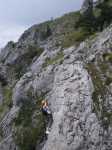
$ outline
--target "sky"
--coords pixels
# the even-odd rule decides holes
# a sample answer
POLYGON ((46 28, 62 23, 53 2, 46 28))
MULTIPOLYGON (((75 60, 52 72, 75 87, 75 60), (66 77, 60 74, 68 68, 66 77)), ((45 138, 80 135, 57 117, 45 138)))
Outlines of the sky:
POLYGON ((52 18, 55 18, 61 16, 66 13, 80 9, 80 8, 82 4, 83 0, 0 0, 0 48, 5 46, 5 44, 9 41, 14 41, 16 42, 20 36, 26 29, 35 24, 37 24, 44 21, 49 20, 52 18))

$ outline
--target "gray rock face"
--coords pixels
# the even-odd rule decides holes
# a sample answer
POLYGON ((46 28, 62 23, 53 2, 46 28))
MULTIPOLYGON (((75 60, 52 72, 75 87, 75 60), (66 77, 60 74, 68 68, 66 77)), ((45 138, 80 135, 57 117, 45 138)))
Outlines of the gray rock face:
POLYGON ((3 150, 11 150, 15 149, 16 150, 16 146, 14 142, 13 141, 12 135, 9 135, 7 138, 0 143, 0 149, 3 150))
MULTIPOLYGON (((26 46, 27 43, 31 42, 32 44, 37 43, 43 44, 44 50, 40 56, 36 56, 29 64, 25 61, 28 71, 26 70, 20 78, 16 80, 16 84, 13 84, 13 92, 12 96, 13 106, 6 114, 0 122, 0 131, 2 131, 2 138, 0 142, 0 150, 21 150, 20 145, 16 144, 13 133, 13 128, 15 117, 17 120, 17 117, 22 108, 22 104, 27 105, 29 98, 33 102, 38 110, 36 115, 40 114, 40 106, 37 107, 37 102, 44 98, 48 100, 53 116, 53 122, 50 133, 46 139, 44 139, 44 134, 40 143, 38 143, 38 138, 36 135, 37 144, 35 144, 36 150, 112 150, 112 121, 111 123, 112 115, 112 83, 111 74, 112 70, 111 63, 112 53, 111 49, 112 39, 112 25, 101 33, 97 34, 94 39, 89 39, 83 42, 77 47, 73 46, 67 49, 54 48, 52 49, 51 41, 40 41, 39 34, 36 30, 36 26, 32 27, 28 32, 27 30, 20 39, 13 52, 10 50, 14 47, 14 43, 10 43, 12 46, 9 51, 9 45, 0 55, 4 59, 1 59, 1 65, 4 64, 2 70, 4 70, 3 76, 6 74, 6 78, 9 79, 6 73, 7 64, 14 62, 19 61, 20 57, 30 52, 23 48, 19 50, 18 46, 26 46), (107 90, 104 98, 102 96, 106 89, 107 90), (89 65, 91 67, 88 69, 89 65)), ((32 110, 33 109, 29 109, 33 114, 28 114, 31 118, 30 122, 27 121, 27 114, 24 118, 30 126, 30 130, 33 124, 35 127, 35 115, 32 110)), ((16 125, 21 127, 22 122, 20 117, 16 125)), ((2 104, 2 86, 1 84, 0 95, 0 101, 2 104)), ((40 122, 36 121, 39 127, 40 127, 40 122)), ((93 1, 85 1, 89 3, 93 1)), ((87 4, 86 8, 90 7, 88 5, 87 4)), ((31 136, 29 138, 29 143, 31 136)), ((27 112, 27 109, 24 110, 27 112)))
POLYGON ((14 107, 9 111, 11 112, 8 112, 0 123, 0 128, 2 132, 2 136, 5 138, 6 138, 12 134, 10 134, 12 130, 12 124, 13 120, 17 114, 19 109, 18 107, 14 107))
POLYGON ((19 108, 18 107, 14 107, 9 111, 11 112, 8 112, 0 123, 0 130, 2 133, 3 140, 0 142, 0 150, 15 150, 17 146, 15 145, 12 134, 12 127, 13 121, 15 118, 18 112, 19 108))
MULTIPOLYGON (((92 120, 97 121, 97 119, 95 115, 91 113, 91 107, 90 107, 92 103, 91 96, 92 90, 93 90, 91 81, 87 73, 82 64, 82 63, 77 61, 73 64, 70 64, 62 65, 56 73, 54 82, 54 86, 52 90, 52 94, 49 97, 51 102, 51 106, 53 113, 54 123, 52 127, 51 133, 49 135, 48 140, 43 149, 44 150, 51 150, 51 149, 55 150, 59 149, 64 150, 69 150, 81 148, 84 149, 85 141, 86 136, 89 131, 87 130, 90 130, 89 123, 92 120), (84 127, 86 126, 87 128, 84 127)), ((94 128, 94 123, 93 126, 93 131, 96 136, 98 136, 97 128, 94 128)), ((94 139, 90 139, 90 137, 88 137, 89 139, 94 141, 94 139)))
MULTIPOLYGON (((49 96, 49 101, 51 102, 51 106, 53 113, 54 122, 52 126, 52 129, 48 137, 48 139, 45 145, 44 146, 43 150, 52 150, 50 149, 56 150, 60 149, 61 150, 78 150, 76 149, 85 150, 104 149, 106 150, 108 146, 110 147, 112 146, 111 143, 102 137, 104 131, 100 124, 99 123, 98 119, 95 113, 92 112, 92 99, 93 85, 90 77, 83 65, 82 62, 77 61, 73 64, 68 64, 60 66, 59 70, 56 72, 54 81, 53 88, 49 96), (110 145, 104 144, 104 140, 105 141, 110 144, 110 145)), ((109 134, 105 132, 106 136, 109 134)), ((112 134, 109 138, 110 140, 111 138, 112 134)), ((109 131, 112 132, 112 130, 109 131)))

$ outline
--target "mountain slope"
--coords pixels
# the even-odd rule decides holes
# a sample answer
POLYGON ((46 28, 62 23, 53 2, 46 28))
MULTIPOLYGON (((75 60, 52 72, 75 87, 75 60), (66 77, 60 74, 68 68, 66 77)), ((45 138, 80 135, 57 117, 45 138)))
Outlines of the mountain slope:
POLYGON ((71 13, 55 20, 32 26, 32 27, 24 32, 17 43, 9 42, 7 46, 0 52, 0 150, 96 150, 112 150, 112 69, 111 65, 112 61, 112 24, 101 32, 86 36, 85 35, 83 40, 82 35, 78 37, 76 33, 75 23, 80 15, 78 11, 74 13, 71 13), (47 124, 46 123, 46 119, 41 112, 41 102, 43 99, 47 99, 53 114, 53 121, 50 133, 46 139, 45 133, 47 124))

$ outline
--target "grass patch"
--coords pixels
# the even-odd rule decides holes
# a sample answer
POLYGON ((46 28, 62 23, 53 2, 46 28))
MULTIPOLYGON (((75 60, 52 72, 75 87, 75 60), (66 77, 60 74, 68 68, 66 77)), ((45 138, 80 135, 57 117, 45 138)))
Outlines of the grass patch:
POLYGON ((55 64, 62 60, 64 57, 64 55, 62 51, 58 53, 55 58, 51 59, 52 58, 46 58, 44 65, 43 63, 43 68, 47 67, 49 65, 55 64))
POLYGON ((9 110, 12 106, 12 89, 9 87, 7 86, 3 88, 3 91, 4 99, 3 103, 0 107, 0 120, 3 118, 7 111, 8 113, 9 110))
POLYGON ((8 110, 7 107, 8 106, 2 105, 0 107, 0 120, 2 120, 2 119, 8 110))
POLYGON ((12 106, 12 89, 11 88, 7 86, 8 87, 4 87, 3 91, 4 97, 4 103, 2 104, 7 105, 10 109, 12 106))
POLYGON ((80 43, 88 37, 88 33, 82 30, 78 30, 78 31, 71 32, 65 35, 65 36, 62 42, 62 47, 65 48, 69 47, 75 44, 79 44, 80 43))

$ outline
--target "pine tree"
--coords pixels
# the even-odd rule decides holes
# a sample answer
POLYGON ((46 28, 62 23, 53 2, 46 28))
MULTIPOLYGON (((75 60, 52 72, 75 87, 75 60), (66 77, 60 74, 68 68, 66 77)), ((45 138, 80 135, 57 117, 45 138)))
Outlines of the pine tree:
POLYGON ((112 6, 110 6, 109 1, 110 0, 105 0, 101 3, 98 3, 100 4, 96 7, 100 9, 101 13, 97 20, 98 23, 100 27, 100 30, 103 30, 104 27, 109 25, 111 23, 112 19, 112 6))
POLYGON ((94 32, 95 28, 96 24, 95 26, 96 21, 93 13, 93 0, 85 0, 82 7, 80 17, 77 23, 76 22, 76 27, 80 26, 81 27, 82 27, 84 31, 88 32, 89 34, 93 32, 94 32))

